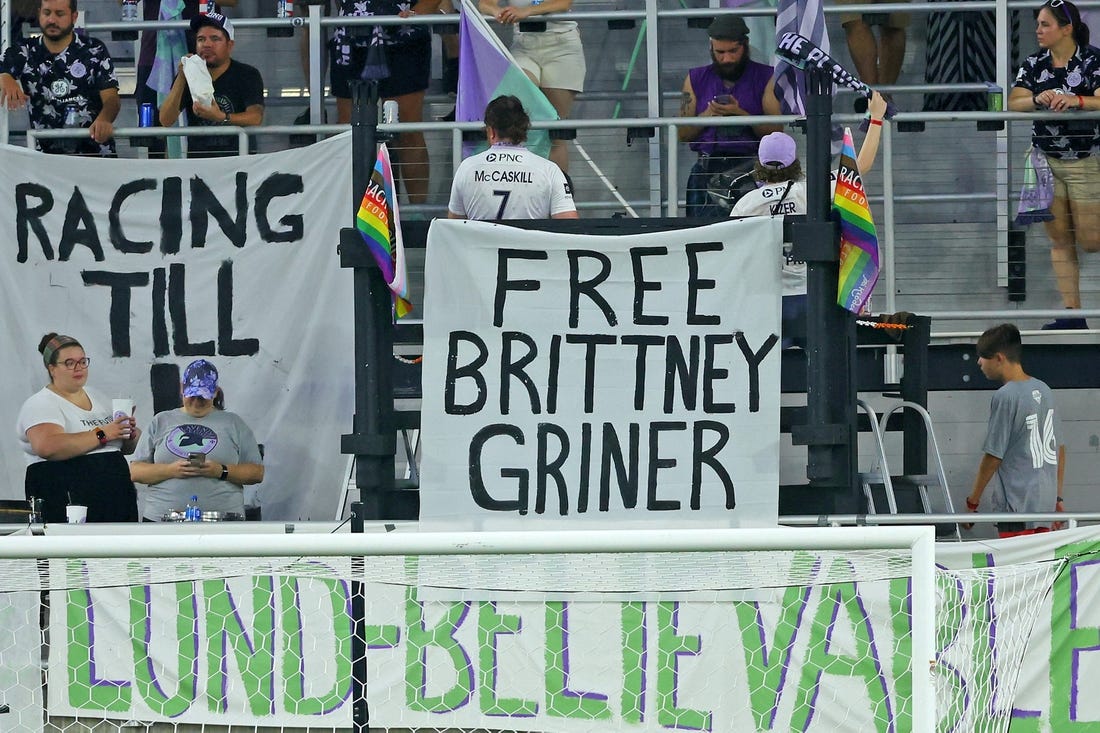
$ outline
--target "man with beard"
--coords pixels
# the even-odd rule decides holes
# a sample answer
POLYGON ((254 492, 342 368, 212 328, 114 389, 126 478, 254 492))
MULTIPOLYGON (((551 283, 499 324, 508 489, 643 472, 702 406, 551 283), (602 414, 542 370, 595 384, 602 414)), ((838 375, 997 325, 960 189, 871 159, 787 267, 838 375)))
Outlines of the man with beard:
POLYGON ((112 60, 106 46, 100 41, 78 35, 73 31, 78 17, 77 0, 42 0, 37 17, 43 34, 39 37, 23 39, 8 48, 0 61, 0 101, 13 111, 28 104, 30 121, 33 129, 60 129, 66 126, 88 128, 88 137, 38 141, 38 149, 44 152, 104 156, 114 156, 113 123, 120 109, 117 81, 112 60))
MULTIPOLYGON (((680 115, 684 117, 700 117, 776 115, 781 113, 772 82, 773 67, 750 60, 749 31, 743 19, 734 15, 717 16, 709 27, 711 64, 690 69, 682 88, 680 115)), ((699 157, 688 178, 686 196, 688 217, 725 216, 729 214, 708 200, 708 180, 716 174, 726 173, 732 176, 751 170, 756 157, 760 138, 768 133, 780 130, 782 126, 757 124, 742 126, 681 126, 678 139, 689 144, 699 157)))
MULTIPOLYGON (((171 89, 160 109, 159 117, 162 127, 174 126, 182 110, 188 110, 188 126, 257 126, 263 123, 264 109, 264 94, 261 74, 256 68, 231 58, 234 44, 234 30, 231 21, 220 13, 213 12, 198 15, 189 23, 196 36, 196 54, 205 61, 213 86, 213 99, 211 104, 205 104, 193 98, 181 63, 171 89)), ((217 157, 235 155, 239 150, 237 134, 211 136, 188 136, 188 157, 217 157)))

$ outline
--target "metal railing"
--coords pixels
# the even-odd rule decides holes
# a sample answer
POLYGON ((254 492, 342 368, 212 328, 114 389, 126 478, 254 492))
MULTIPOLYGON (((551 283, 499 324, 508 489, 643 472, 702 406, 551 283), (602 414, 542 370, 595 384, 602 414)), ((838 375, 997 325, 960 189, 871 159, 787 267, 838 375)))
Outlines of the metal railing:
MULTIPOLYGON (((611 134, 621 131, 629 140, 632 131, 648 129, 656 132, 633 153, 644 170, 618 181, 614 175, 599 174, 598 200, 578 200, 578 208, 585 213, 624 211, 632 215, 675 216, 682 214, 682 183, 688 164, 677 141, 678 128, 697 125, 698 119, 664 115, 662 107, 678 94, 662 88, 658 62, 663 21, 708 19, 718 12, 717 8, 658 9, 656 0, 646 0, 644 8, 612 11, 582 11, 539 17, 548 21, 560 16, 583 23, 630 20, 644 23, 636 32, 645 35, 646 91, 646 116, 609 119, 575 119, 534 123, 533 128, 611 134)), ((880 157, 883 161, 881 193, 870 196, 872 203, 881 203, 883 215, 879 226, 882 249, 882 302, 875 305, 881 311, 897 310, 895 254, 898 242, 895 223, 897 206, 967 202, 993 206, 997 255, 997 284, 1004 288, 1008 279, 1008 232, 1013 212, 1013 161, 1021 157, 1027 141, 1011 123, 1029 122, 1055 113, 973 112, 915 112, 898 114, 894 122, 936 125, 955 122, 1006 123, 975 144, 988 147, 995 161, 996 179, 992 187, 946 192, 932 187, 916 192, 899 193, 897 183, 903 172, 894 165, 899 133, 889 124, 884 129, 880 157)), ((117 128, 117 139, 236 134, 240 154, 248 153, 249 138, 285 135, 330 135, 347 128, 321 124, 324 86, 320 77, 323 29, 340 26, 351 28, 407 24, 436 26, 457 23, 457 16, 440 15, 408 18, 373 16, 365 18, 323 17, 316 6, 308 6, 308 16, 290 19, 260 18, 234 18, 237 30, 301 27, 310 28, 310 125, 241 128, 117 128)), ((1035 3, 1018 0, 966 0, 957 3, 923 2, 825 7, 826 14, 845 12, 874 12, 941 13, 993 11, 997 19, 998 78, 987 83, 893 85, 882 89, 903 93, 950 92, 988 92, 991 84, 1008 89, 1010 68, 1007 60, 1008 10, 1033 9, 1035 3)), ((419 131, 449 138, 449 158, 452 166, 462 158, 462 131, 480 131, 480 123, 422 122, 379 126, 382 133, 419 131)), ((186 20, 86 23, 89 33, 187 27, 186 20)), ((794 116, 708 119, 708 125, 735 127, 762 123, 790 124, 794 116)), ((26 141, 33 148, 35 140, 81 136, 81 132, 27 130, 26 141)), ((405 208, 413 214, 436 215, 444 212, 444 201, 405 208)), ((739 8, 720 11, 743 16, 775 16, 773 8, 739 8)), ((7 111, 0 113, 0 141, 8 141, 7 111)), ((838 122, 854 126, 862 119, 854 115, 836 115, 838 122)), ((0 17, 6 20, 9 0, 0 0, 0 17)), ((1081 7, 1100 7, 1100 0, 1083 0, 1081 7)), ((1084 116, 1100 118, 1100 112, 1084 116)))

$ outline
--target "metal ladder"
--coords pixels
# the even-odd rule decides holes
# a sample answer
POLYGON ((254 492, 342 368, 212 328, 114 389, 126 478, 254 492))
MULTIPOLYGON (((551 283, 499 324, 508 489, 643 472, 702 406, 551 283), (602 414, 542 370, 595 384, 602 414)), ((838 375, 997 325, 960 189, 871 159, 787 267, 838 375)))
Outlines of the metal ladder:
MULTIPOLYGON (((419 473, 418 464, 420 445, 420 430, 415 428, 399 429, 404 449, 406 462, 403 478, 398 482, 409 486, 419 486, 419 473)), ((348 504, 348 499, 351 491, 359 491, 355 476, 355 455, 349 455, 341 492, 335 510, 335 520, 339 521, 344 518, 344 511, 348 504)))
POLYGON ((889 472, 882 431, 885 427, 880 427, 878 415, 868 403, 862 400, 857 400, 857 407, 867 414, 877 452, 877 456, 871 467, 871 471, 858 473, 867 505, 869 514, 878 514, 873 488, 876 485, 882 485, 890 514, 897 514, 896 498, 893 489, 892 478, 889 472))
MULTIPOLYGON (((860 474, 865 495, 868 500, 868 513, 877 513, 873 489, 876 484, 882 484, 891 513, 898 513, 896 489, 904 487, 915 492, 920 504, 921 511, 926 514, 942 513, 949 514, 955 513, 942 460, 930 414, 921 404, 902 400, 887 409, 879 420, 877 428, 872 430, 880 449, 877 462, 867 474, 860 474), (906 409, 913 409, 923 421, 930 447, 933 472, 922 474, 905 474, 891 476, 881 442, 889 420, 894 413, 906 409)), ((957 540, 961 539, 958 523, 937 525, 936 537, 950 537, 957 540)), ((860 404, 871 415, 875 414, 870 407, 860 404)))

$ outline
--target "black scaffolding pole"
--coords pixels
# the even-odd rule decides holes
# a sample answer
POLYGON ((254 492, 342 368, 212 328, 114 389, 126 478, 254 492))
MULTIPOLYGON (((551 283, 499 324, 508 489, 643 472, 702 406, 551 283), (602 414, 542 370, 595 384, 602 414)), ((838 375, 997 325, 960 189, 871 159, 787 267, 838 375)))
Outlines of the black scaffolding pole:
POLYGON ((355 480, 364 508, 364 518, 370 520, 385 519, 383 505, 385 495, 393 490, 395 477, 396 430, 393 407, 392 368, 394 331, 390 291, 377 265, 354 225, 355 216, 375 165, 377 135, 378 99, 376 82, 353 82, 352 87, 352 175, 353 179, 352 226, 341 230, 340 252, 341 266, 353 269, 353 297, 355 384, 355 412, 353 418, 353 433, 342 435, 341 452, 355 456, 355 480))
POLYGON ((793 234, 793 257, 807 262, 807 399, 806 424, 792 427, 793 443, 808 446, 807 475, 810 491, 820 492, 823 504, 833 512, 860 512, 858 497, 856 393, 854 375, 856 336, 855 317, 836 302, 839 272, 839 229, 831 214, 832 78, 820 69, 808 68, 806 72, 807 92, 807 213, 805 222, 795 226, 793 234))
MULTIPOLYGON (((352 227, 341 229, 339 250, 341 265, 353 270, 353 295, 355 386, 355 411, 353 417, 353 433, 342 435, 341 452, 355 456, 355 480, 361 497, 351 507, 353 533, 363 533, 365 520, 383 519, 383 497, 394 488, 394 457, 396 445, 391 367, 394 332, 390 292, 379 268, 354 225, 360 201, 367 190, 376 161, 378 102, 377 82, 356 81, 351 84, 352 104, 352 227)), ((352 650, 352 729, 357 733, 366 733, 370 727, 367 701, 367 663, 365 637, 365 586, 360 580, 351 582, 352 650)), ((363 558, 352 557, 353 568, 363 569, 363 558)))

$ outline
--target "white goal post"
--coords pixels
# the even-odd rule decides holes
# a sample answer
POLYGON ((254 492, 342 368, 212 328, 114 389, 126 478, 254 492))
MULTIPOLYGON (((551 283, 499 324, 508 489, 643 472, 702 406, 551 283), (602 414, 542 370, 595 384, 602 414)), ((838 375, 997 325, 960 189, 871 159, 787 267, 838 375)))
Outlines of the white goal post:
POLYGON ((938 715, 934 680, 936 600, 933 527, 900 527, 562 531, 456 533, 409 531, 356 534, 228 534, 223 532, 94 535, 9 536, 0 543, 0 617, 38 629, 38 591, 52 590, 40 651, 0 642, 0 666, 13 668, 0 688, 10 701, 22 731, 24 721, 157 724, 158 731, 195 722, 215 731, 239 724, 315 730, 347 729, 348 723, 350 581, 360 581, 366 598, 367 693, 371 729, 497 729, 552 731, 839 729, 852 726, 932 732, 938 715))

